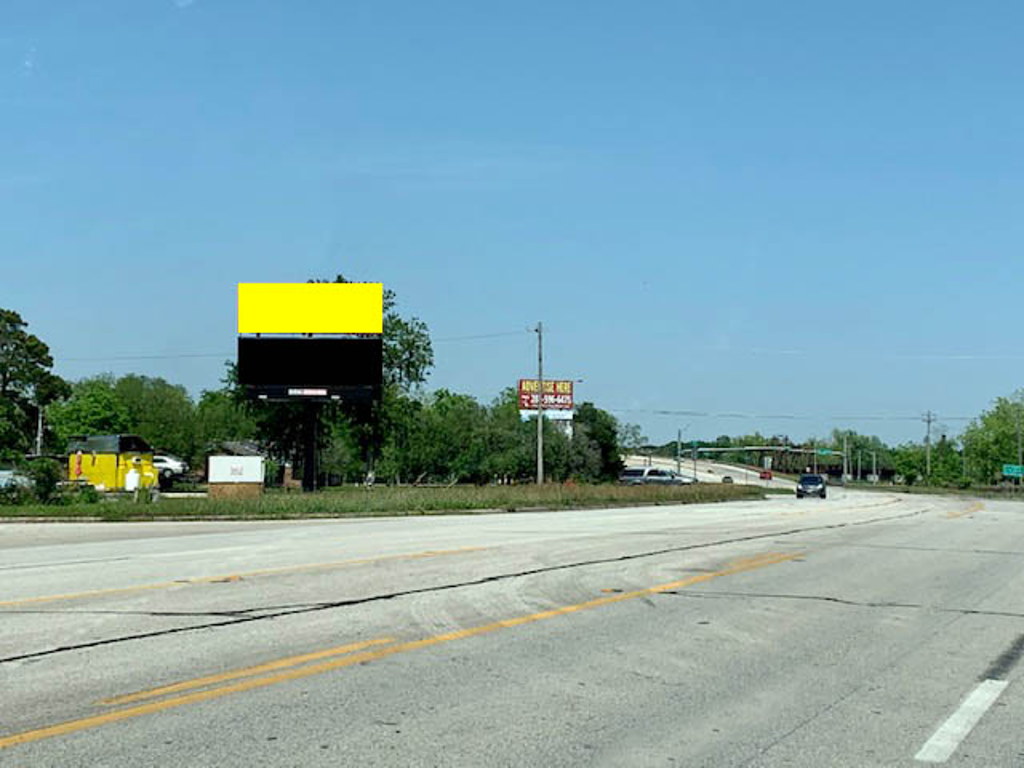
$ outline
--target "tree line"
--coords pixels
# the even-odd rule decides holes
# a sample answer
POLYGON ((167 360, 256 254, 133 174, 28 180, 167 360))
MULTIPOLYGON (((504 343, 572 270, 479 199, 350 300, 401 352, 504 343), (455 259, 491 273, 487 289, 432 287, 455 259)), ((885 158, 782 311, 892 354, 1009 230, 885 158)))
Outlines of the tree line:
MULTIPOLYGON (((27 323, 13 310, 0 311, 0 462, 14 464, 35 451, 36 428, 42 412, 42 453, 60 457, 74 434, 137 433, 160 452, 176 455, 198 468, 207 454, 227 442, 253 442, 278 464, 297 461, 311 424, 304 414, 305 403, 273 403, 249 400, 238 382, 234 364, 228 361, 222 385, 193 399, 184 387, 158 377, 103 374, 68 383, 52 373, 53 361, 46 344, 28 331, 27 323)), ((384 291, 383 390, 369 411, 364 406, 328 405, 318 409, 315 426, 321 476, 338 481, 364 480, 370 472, 380 481, 403 483, 512 482, 530 480, 536 469, 536 421, 521 419, 515 390, 507 389, 488 403, 446 389, 429 393, 423 388, 434 361, 428 327, 420 319, 400 316, 394 292, 384 291)), ((591 482, 614 480, 621 468, 618 422, 612 415, 588 402, 577 407, 571 434, 545 421, 545 471, 550 480, 591 482)))
MULTIPOLYGON (((309 424, 299 404, 250 401, 238 383, 233 364, 228 362, 222 386, 192 398, 184 387, 158 377, 104 374, 69 383, 52 372, 54 362, 47 345, 30 331, 18 312, 0 308, 0 462, 10 465, 35 452, 37 438, 45 454, 62 455, 72 434, 131 433, 142 436, 160 451, 177 455, 198 467, 209 450, 226 441, 252 441, 280 463, 298 456, 309 424)), ((527 481, 535 472, 536 422, 521 420, 514 390, 506 389, 488 403, 444 389, 428 394, 423 387, 435 360, 428 328, 423 321, 399 314, 394 292, 384 293, 383 356, 383 391, 370 412, 342 404, 320 409, 316 429, 322 474, 347 480, 365 477, 368 471, 387 483, 527 481)), ((1017 462, 1019 448, 1024 442, 1024 390, 997 399, 956 437, 940 433, 930 446, 921 441, 889 446, 877 437, 838 428, 825 438, 802 441, 799 446, 841 451, 847 445, 854 473, 859 455, 864 473, 877 466, 881 475, 907 484, 990 485, 1000 482, 1003 464, 1017 462)), ((650 447, 636 425, 618 423, 614 416, 589 402, 577 407, 574 432, 566 435, 554 423, 545 423, 545 467, 551 480, 612 481, 621 469, 621 454, 643 450, 674 457, 676 442, 650 447)), ((777 445, 779 458, 798 443, 783 435, 766 436, 757 433, 698 441, 699 447, 734 448, 715 455, 726 463, 756 463, 758 458, 739 450, 744 445, 777 445)), ((809 459, 794 452, 776 469, 800 472, 809 459)), ((819 456, 819 469, 838 468, 840 457, 819 456)), ((686 457, 692 442, 682 445, 686 457)))
MULTIPOLYGON (((821 472, 841 473, 843 460, 839 452, 847 450, 849 458, 848 472, 855 477, 864 477, 876 470, 883 479, 907 485, 924 484, 947 487, 991 486, 1004 481, 1002 471, 1004 464, 1018 464, 1019 448, 1024 449, 1024 390, 1019 390, 1011 396, 997 398, 991 407, 972 420, 958 437, 940 431, 930 440, 912 441, 890 446, 875 435, 864 435, 853 430, 835 429, 826 437, 795 441, 784 435, 765 436, 757 432, 738 436, 721 435, 713 440, 697 440, 698 448, 716 448, 715 458, 725 463, 757 465, 761 455, 742 450, 743 446, 772 446, 779 450, 773 454, 773 467, 778 471, 798 473, 815 464, 821 472), (834 452, 815 457, 809 453, 786 452, 791 448, 834 452)), ((639 448, 636 435, 632 435, 634 450, 647 450, 659 456, 675 457, 677 448, 675 441, 639 448)), ((690 458, 693 442, 682 443, 682 457, 690 458)))

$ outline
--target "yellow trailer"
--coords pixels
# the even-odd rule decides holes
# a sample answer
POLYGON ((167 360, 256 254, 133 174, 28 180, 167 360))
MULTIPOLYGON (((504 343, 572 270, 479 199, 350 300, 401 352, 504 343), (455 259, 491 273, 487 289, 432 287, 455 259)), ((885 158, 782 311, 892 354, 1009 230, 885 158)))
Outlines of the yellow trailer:
POLYGON ((68 443, 68 480, 88 483, 100 491, 131 490, 156 486, 159 477, 153 463, 153 450, 145 440, 135 435, 95 435, 74 437, 68 443))

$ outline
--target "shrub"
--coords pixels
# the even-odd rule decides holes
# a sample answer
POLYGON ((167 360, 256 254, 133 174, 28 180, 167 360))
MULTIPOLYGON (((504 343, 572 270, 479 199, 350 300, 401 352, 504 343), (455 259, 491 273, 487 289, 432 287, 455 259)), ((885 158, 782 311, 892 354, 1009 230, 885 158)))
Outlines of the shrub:
POLYGON ((24 505, 32 502, 32 495, 29 490, 16 484, 12 484, 0 488, 0 505, 11 506, 24 505))
POLYGON ((30 463, 27 472, 32 483, 32 489, 37 501, 45 504, 59 502, 58 485, 63 478, 62 465, 53 459, 38 459, 30 463))
POLYGON ((101 495, 92 485, 84 484, 77 488, 76 492, 70 499, 71 503, 95 504, 101 502, 101 495))

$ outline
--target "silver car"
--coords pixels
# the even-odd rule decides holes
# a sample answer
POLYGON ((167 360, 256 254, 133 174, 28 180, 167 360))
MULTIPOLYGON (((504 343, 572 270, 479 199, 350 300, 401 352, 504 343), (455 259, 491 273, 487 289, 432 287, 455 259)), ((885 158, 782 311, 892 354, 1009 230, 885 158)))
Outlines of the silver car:
POLYGON ((678 474, 674 471, 655 467, 644 467, 642 468, 627 468, 619 475, 619 482, 628 485, 660 484, 665 485, 681 485, 692 484, 695 480, 678 474))

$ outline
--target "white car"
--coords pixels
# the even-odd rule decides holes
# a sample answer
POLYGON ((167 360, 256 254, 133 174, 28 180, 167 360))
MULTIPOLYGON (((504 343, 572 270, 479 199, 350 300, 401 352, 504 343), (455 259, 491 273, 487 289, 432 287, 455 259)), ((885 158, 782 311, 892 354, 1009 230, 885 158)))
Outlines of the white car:
POLYGON ((162 484, 168 484, 176 478, 180 478, 188 472, 189 468, 188 464, 183 460, 177 457, 170 455, 154 455, 153 463, 162 484))

